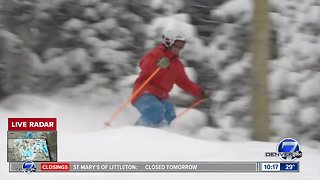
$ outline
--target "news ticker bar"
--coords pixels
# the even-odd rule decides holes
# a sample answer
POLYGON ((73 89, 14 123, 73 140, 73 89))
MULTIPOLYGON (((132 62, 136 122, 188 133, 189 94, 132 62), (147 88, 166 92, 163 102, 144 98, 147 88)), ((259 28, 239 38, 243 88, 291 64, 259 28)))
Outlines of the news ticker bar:
MULTIPOLYGON (((129 173, 137 172, 141 172, 145 173, 152 172, 299 172, 300 167, 299 162, 182 162, 177 162, 34 162, 36 166, 36 172, 131 172, 129 173)), ((9 162, 9 172, 23 172, 22 166, 24 162, 9 162)))

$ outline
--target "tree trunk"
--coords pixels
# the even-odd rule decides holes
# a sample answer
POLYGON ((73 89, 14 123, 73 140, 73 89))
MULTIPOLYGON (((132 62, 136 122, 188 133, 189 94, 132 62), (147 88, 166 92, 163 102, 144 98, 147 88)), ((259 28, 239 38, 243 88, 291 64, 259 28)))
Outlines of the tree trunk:
POLYGON ((267 78, 268 70, 269 48, 269 29, 268 6, 268 0, 254 0, 254 6, 252 38, 251 46, 252 56, 252 91, 251 110, 252 116, 253 130, 252 139, 260 141, 269 141, 269 122, 268 93, 267 78))

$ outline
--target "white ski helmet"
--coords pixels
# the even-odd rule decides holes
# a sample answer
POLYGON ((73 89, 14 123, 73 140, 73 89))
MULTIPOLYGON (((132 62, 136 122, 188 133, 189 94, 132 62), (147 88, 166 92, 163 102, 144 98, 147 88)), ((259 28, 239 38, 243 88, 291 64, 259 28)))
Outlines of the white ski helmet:
POLYGON ((186 43, 187 39, 186 36, 181 31, 175 30, 169 30, 167 31, 162 34, 162 38, 163 44, 167 47, 171 47, 174 43, 177 40, 181 41, 185 41, 186 43))

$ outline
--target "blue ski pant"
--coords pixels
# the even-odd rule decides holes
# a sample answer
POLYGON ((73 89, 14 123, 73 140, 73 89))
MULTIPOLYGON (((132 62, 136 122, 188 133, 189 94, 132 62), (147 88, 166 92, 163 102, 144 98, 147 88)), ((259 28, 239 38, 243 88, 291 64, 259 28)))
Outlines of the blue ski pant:
POLYGON ((174 105, 169 101, 167 100, 162 100, 153 95, 149 94, 146 94, 142 96, 133 104, 136 109, 141 113, 141 116, 137 122, 136 125, 148 126, 153 127, 157 127, 165 125, 170 125, 170 123, 174 120, 176 116, 175 109, 174 105))

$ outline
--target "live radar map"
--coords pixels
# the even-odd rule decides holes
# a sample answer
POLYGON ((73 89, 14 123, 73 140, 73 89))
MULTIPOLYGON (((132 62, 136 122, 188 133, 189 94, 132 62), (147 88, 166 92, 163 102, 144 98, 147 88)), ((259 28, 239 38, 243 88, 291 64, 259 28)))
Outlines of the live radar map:
POLYGON ((57 161, 57 145, 56 140, 57 136, 55 131, 31 132, 33 131, 8 131, 8 138, 7 142, 8 146, 8 161, 24 161, 28 160, 35 161, 57 161))
POLYGON ((8 139, 8 160, 11 161, 24 161, 28 160, 37 161, 50 161, 50 157, 47 143, 45 139, 8 139))

